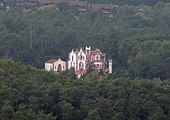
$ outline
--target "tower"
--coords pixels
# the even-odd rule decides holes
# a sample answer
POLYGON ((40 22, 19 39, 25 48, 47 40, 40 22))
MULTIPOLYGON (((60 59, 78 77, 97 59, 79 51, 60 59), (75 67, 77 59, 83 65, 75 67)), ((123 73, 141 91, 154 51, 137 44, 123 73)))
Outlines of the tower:
POLYGON ((72 67, 76 69, 76 54, 73 49, 69 54, 68 67, 68 69, 72 68, 72 67))
POLYGON ((112 73, 112 59, 109 59, 109 63, 108 70, 109 68, 109 73, 112 73))
POLYGON ((87 53, 90 54, 91 49, 90 45, 88 48, 87 45, 85 49, 86 51, 86 55, 87 53))

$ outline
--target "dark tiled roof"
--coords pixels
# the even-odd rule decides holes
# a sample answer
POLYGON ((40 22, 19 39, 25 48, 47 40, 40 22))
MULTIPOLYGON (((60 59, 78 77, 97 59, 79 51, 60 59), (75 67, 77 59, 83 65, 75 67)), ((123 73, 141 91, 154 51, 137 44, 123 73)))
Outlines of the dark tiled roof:
POLYGON ((53 63, 57 61, 57 59, 51 59, 45 62, 46 63, 53 63))
POLYGON ((39 3, 44 4, 49 4, 54 3, 52 4, 57 4, 61 3, 66 2, 68 3, 74 1, 72 0, 38 0, 39 3))
POLYGON ((26 3, 33 2, 38 2, 38 0, 16 0, 16 2, 28 2, 26 3))
POLYGON ((90 4, 91 9, 113 9, 113 5, 111 4, 90 4))
POLYGON ((26 0, 16 0, 16 2, 26 2, 26 0))
POLYGON ((38 0, 29 0, 29 2, 38 2, 38 0))
POLYGON ((54 0, 38 0, 38 2, 42 4, 46 4, 53 3, 54 0))
POLYGON ((80 6, 88 6, 88 3, 86 2, 77 2, 77 5, 80 6))

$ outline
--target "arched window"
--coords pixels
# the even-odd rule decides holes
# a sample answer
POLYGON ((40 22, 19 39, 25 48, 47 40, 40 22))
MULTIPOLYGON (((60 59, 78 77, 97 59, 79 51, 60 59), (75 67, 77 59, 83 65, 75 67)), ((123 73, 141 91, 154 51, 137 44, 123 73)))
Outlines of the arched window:
POLYGON ((99 60, 99 56, 97 54, 96 59, 97 60, 99 60))
POLYGON ((95 57, 96 60, 99 61, 100 61, 100 55, 98 53, 95 57))
POLYGON ((72 55, 72 60, 73 62, 73 58, 74 58, 72 55))
POLYGON ((61 72, 62 71, 62 67, 60 63, 58 66, 58 72, 61 72))
POLYGON ((81 61, 79 64, 79 68, 82 69, 83 67, 83 63, 81 61))
POLYGON ((98 63, 96 67, 99 68, 100 68, 100 67, 98 63))
POLYGON ((81 56, 80 54, 80 60, 84 59, 83 58, 82 54, 81 56))

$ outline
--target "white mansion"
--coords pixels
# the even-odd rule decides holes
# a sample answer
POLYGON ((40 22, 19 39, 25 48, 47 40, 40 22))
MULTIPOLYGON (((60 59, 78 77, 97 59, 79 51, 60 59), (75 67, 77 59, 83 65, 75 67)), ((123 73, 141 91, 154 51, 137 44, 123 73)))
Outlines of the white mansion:
POLYGON ((84 74, 86 73, 90 66, 97 70, 101 70, 105 73, 112 73, 112 61, 111 59, 107 60, 106 57, 106 53, 102 53, 99 49, 93 50, 91 50, 91 47, 85 47, 85 49, 81 48, 79 49, 81 50, 72 50, 69 54, 69 58, 67 62, 64 61, 60 59, 51 59, 45 62, 45 70, 50 71, 57 72, 61 72, 71 68, 74 68, 75 70, 75 75, 79 78, 84 74))

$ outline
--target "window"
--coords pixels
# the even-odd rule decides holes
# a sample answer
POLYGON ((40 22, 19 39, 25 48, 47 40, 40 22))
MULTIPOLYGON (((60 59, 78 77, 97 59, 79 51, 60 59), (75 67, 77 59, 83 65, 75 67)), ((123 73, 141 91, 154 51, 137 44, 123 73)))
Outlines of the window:
POLYGON ((84 59, 83 58, 82 54, 81 56, 80 54, 80 60, 84 59))
POLYGON ((82 69, 83 67, 83 63, 81 61, 79 64, 79 68, 82 69))
POLYGON ((79 56, 79 60, 84 60, 84 55, 83 57, 82 51, 79 56))
POLYGON ((99 64, 96 64, 96 69, 99 69, 100 68, 99 64))
POLYGON ((52 68, 54 67, 50 66, 50 70, 54 69, 52 68))
POLYGON ((97 54, 96 60, 100 59, 99 58, 97 54))
POLYGON ((58 66, 58 72, 61 72, 62 71, 62 67, 60 63, 58 66))
POLYGON ((91 58, 92 59, 94 59, 93 55, 91 58))
POLYGON ((100 61, 100 55, 98 54, 95 56, 95 60, 100 61))

